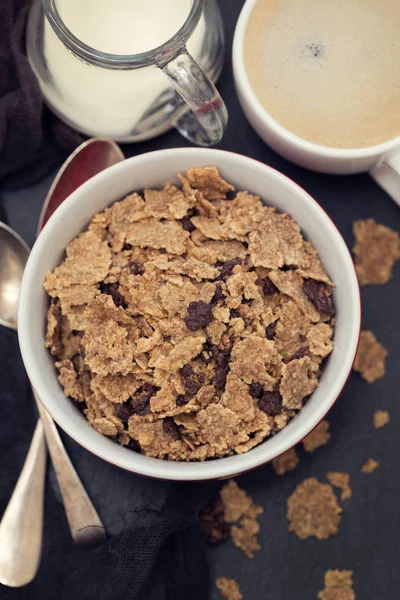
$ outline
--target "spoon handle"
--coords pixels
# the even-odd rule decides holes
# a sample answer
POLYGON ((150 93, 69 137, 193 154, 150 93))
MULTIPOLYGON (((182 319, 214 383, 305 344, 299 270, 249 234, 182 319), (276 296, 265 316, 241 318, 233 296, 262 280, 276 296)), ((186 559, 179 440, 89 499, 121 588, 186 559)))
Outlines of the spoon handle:
POLYGON ((34 391, 35 398, 45 433, 47 445, 56 474, 69 526, 73 540, 79 545, 86 547, 95 547, 101 545, 106 539, 106 534, 102 523, 92 503, 69 458, 53 420, 34 391))
POLYGON ((37 572, 40 560, 42 543, 44 490, 46 459, 45 441, 42 423, 38 421, 28 453, 17 483, 0 524, 0 583, 12 587, 20 587, 29 583, 33 580, 37 572))

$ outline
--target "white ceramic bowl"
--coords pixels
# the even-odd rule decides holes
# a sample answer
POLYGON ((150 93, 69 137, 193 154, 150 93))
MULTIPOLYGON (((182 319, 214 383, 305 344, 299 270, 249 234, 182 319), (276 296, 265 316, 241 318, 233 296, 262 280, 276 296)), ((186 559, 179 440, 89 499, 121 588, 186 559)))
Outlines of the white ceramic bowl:
POLYGON ((350 254, 336 227, 320 206, 301 188, 282 174, 252 159, 220 150, 193 148, 183 148, 158 151, 134 157, 109 168, 83 185, 62 204, 45 226, 32 251, 25 271, 21 289, 18 318, 20 347, 29 378, 45 407, 63 429, 82 446, 107 461, 135 473, 157 478, 173 480, 208 480, 236 475, 268 462, 299 442, 314 428, 330 409, 341 392, 352 368, 358 342, 360 327, 360 300, 358 283, 350 254), (48 299, 41 286, 47 272, 60 263, 68 243, 85 228, 93 215, 133 190, 139 190, 148 186, 159 187, 170 181, 177 181, 176 173, 190 168, 215 164, 224 177, 240 190, 247 190, 262 197, 265 202, 291 214, 318 252, 329 275, 336 285, 334 296, 337 313, 334 349, 321 376, 320 384, 304 407, 285 429, 245 454, 202 462, 182 463, 149 458, 126 449, 95 431, 73 403, 65 397, 57 379, 53 359, 45 348, 45 324, 48 299))

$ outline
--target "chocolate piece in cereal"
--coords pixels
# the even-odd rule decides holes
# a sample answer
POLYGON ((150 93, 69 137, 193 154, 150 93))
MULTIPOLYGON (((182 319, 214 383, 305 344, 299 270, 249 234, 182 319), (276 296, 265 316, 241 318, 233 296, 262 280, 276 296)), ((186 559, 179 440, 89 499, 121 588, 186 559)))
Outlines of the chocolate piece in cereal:
POLYGON ((263 412, 272 416, 279 415, 282 411, 282 397, 279 391, 274 391, 270 392, 264 392, 258 402, 258 406, 263 412))
POLYGON ((276 474, 281 476, 288 472, 293 471, 299 463, 299 459, 295 449, 292 448, 272 460, 272 465, 274 470, 276 474))
POLYGON ((303 447, 306 452, 314 452, 318 448, 328 443, 332 435, 329 432, 330 424, 325 420, 319 423, 315 428, 303 441, 303 447))
POLYGON ((392 230, 388 227, 378 224, 372 219, 354 221, 353 230, 355 240, 355 244, 353 248, 356 269, 360 285, 382 285, 388 283, 392 277, 393 264, 400 259, 400 237, 399 233, 392 230))
POLYGON ((348 473, 340 472, 329 472, 325 475, 327 479, 332 486, 337 487, 341 489, 341 495, 340 497, 342 501, 348 499, 352 496, 352 491, 349 484, 350 482, 350 476, 348 473))
POLYGON ((379 429, 383 427, 389 423, 390 421, 390 416, 388 411, 378 410, 374 412, 373 419, 373 425, 375 429, 379 429))
POLYGON ((318 595, 318 600, 355 600, 356 596, 353 590, 353 583, 352 579, 353 575, 352 571, 328 570, 325 574, 324 580, 325 586, 324 590, 320 591, 318 595))
POLYGON ((212 319, 212 306, 202 301, 192 302, 188 305, 187 314, 184 319, 186 325, 189 330, 194 331, 204 328, 208 326, 212 319))
POLYGON ((361 471, 363 473, 369 474, 373 472, 379 467, 379 463, 374 459, 372 458, 368 458, 365 464, 362 466, 361 471))
POLYGON ((287 504, 287 518, 289 522, 289 531, 293 531, 301 540, 313 536, 319 539, 327 539, 329 536, 337 534, 342 510, 338 503, 332 488, 329 484, 320 483, 316 478, 312 477, 299 484, 288 499, 287 504))
MULTIPOLYGON (((87 229, 68 245, 63 262, 46 276, 44 286, 51 300, 48 315, 46 345, 53 356, 65 394, 77 402, 94 428, 127 448, 155 458, 181 461, 202 460, 245 453, 285 427, 318 385, 322 362, 333 350, 333 284, 325 273, 314 248, 304 240, 299 226, 291 217, 263 204, 260 198, 243 189, 236 193, 213 166, 190 169, 185 176, 178 174, 179 185, 168 183, 161 189, 146 188, 143 194, 134 192, 94 216, 87 229)), ((244 512, 236 521, 234 537, 238 545, 250 555, 257 547, 255 518, 244 512)))
POLYGON ((360 340, 354 365, 354 370, 360 373, 363 378, 369 383, 372 383, 381 378, 385 375, 385 362, 388 352, 383 345, 378 342, 374 334, 370 331, 361 331, 360 340))
POLYGON ((331 297, 329 295, 329 291, 326 286, 323 282, 316 281, 312 279, 306 279, 303 284, 303 290, 305 294, 308 298, 315 306, 319 312, 328 316, 328 317, 332 317, 335 312, 333 306, 331 297))
POLYGON ((221 597, 227 600, 242 600, 244 596, 240 593, 240 589, 238 583, 233 579, 225 577, 219 577, 216 581, 216 586, 221 595, 221 597))

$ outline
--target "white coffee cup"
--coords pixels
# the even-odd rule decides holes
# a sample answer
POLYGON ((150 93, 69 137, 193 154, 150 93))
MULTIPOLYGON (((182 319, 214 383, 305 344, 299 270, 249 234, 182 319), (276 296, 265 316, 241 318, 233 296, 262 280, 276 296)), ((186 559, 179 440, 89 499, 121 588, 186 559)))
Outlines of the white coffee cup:
POLYGON ((364 172, 368 172, 383 189, 400 205, 400 138, 398 137, 377 145, 356 149, 346 149, 332 148, 316 144, 303 139, 287 130, 276 121, 261 104, 252 88, 245 69, 244 52, 244 43, 246 31, 250 16, 259 0, 246 0, 238 20, 235 32, 233 46, 233 71, 238 97, 247 118, 252 126, 264 141, 277 152, 292 162, 309 169, 325 173, 336 174, 352 174, 364 172))

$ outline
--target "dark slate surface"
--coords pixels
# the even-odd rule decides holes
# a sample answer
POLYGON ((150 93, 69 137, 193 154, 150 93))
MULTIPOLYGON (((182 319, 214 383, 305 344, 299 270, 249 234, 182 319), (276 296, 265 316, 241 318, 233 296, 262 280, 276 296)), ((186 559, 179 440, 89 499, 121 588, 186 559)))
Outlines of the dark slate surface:
MULTIPOLYGON (((331 442, 310 456, 300 450, 301 463, 293 473, 280 478, 274 475, 269 465, 239 478, 239 482, 265 510, 260 520, 262 549, 251 562, 231 544, 209 550, 209 556, 213 574, 237 577, 246 600, 314 600, 323 585, 323 574, 328 568, 353 569, 358 600, 397 600, 400 596, 400 543, 399 512, 400 490, 398 434, 400 411, 398 360, 400 344, 399 310, 400 296, 400 262, 395 269, 393 281, 385 287, 367 287, 362 290, 364 328, 371 328, 389 351, 386 377, 370 386, 353 373, 339 401, 328 416, 333 434, 331 442), (300 481, 312 475, 322 479, 328 470, 342 470, 350 473, 353 497, 345 503, 339 535, 326 541, 302 540, 288 533, 285 512, 286 499, 300 481), (391 424, 377 432, 372 425, 373 411, 379 408, 390 410, 391 424), (369 456, 380 461, 380 468, 371 475, 360 474, 360 468, 369 456)), ((314 196, 334 220, 348 244, 352 246, 352 223, 354 219, 371 217, 394 228, 400 229, 400 210, 368 176, 337 177, 315 174, 290 164, 267 147, 250 128, 238 104, 233 85, 230 52, 234 28, 243 0, 220 0, 227 37, 226 65, 219 84, 230 113, 229 127, 220 147, 250 156, 271 165, 292 178, 314 196)), ((74 463, 110 532, 118 531, 121 526, 120 513, 140 505, 149 497, 160 503, 171 484, 149 480, 126 473, 92 456, 64 435, 64 440, 74 463)), ((3 194, 2 201, 8 221, 29 243, 33 243, 40 208, 54 173, 34 187, 3 194)), ((173 131, 155 140, 123 149, 130 156, 151 150, 188 144, 173 131)), ((192 485, 193 501, 201 504, 217 491, 219 483, 192 485)), ((214 590, 212 600, 220 597, 214 590)))

